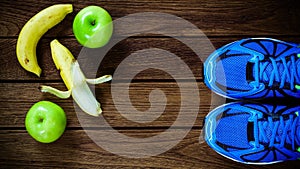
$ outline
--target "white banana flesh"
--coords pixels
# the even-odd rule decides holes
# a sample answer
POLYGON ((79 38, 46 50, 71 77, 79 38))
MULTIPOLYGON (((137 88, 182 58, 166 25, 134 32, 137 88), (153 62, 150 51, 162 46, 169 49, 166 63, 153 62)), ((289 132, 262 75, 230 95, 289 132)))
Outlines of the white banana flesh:
POLYGON ((57 4, 59 5, 54 5, 44 9, 31 18, 24 26, 21 31, 19 35, 16 48, 16 52, 18 60, 22 67, 26 70, 40 76, 42 70, 39 66, 37 60, 36 51, 36 47, 40 39, 48 30, 56 25, 62 21, 68 13, 72 13, 73 9, 71 4, 57 4))
POLYGON ((52 57, 56 66, 60 70, 60 74, 65 84, 69 91, 61 91, 57 89, 53 88, 49 86, 42 86, 40 91, 50 93, 60 98, 67 98, 71 95, 80 108, 85 112, 90 115, 95 116, 99 116, 102 112, 99 101, 98 102, 87 84, 87 83, 96 84, 103 83, 111 80, 112 79, 111 75, 106 75, 96 79, 87 79, 82 72, 78 63, 74 58, 70 51, 56 40, 54 40, 50 43, 51 49, 52 57))
POLYGON ((97 116, 102 113, 102 111, 100 107, 100 103, 96 100, 94 96, 86 82, 85 77, 82 72, 77 61, 76 61, 73 66, 73 87, 71 91, 72 91, 72 96, 75 101, 82 110, 87 113, 94 116, 97 116))

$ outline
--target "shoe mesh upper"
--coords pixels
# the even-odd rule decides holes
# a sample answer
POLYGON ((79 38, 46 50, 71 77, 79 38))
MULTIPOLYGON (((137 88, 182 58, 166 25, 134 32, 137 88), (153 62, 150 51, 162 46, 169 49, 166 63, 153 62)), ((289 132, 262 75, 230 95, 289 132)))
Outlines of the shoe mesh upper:
MULTIPOLYGON (((252 57, 249 55, 244 55, 240 52, 238 52, 234 53, 238 56, 226 57, 224 57, 224 58, 218 61, 216 68, 216 82, 223 86, 225 86, 230 89, 239 90, 249 90, 252 88, 251 87, 247 81, 246 76, 245 76, 247 72, 246 71, 247 61, 252 57)), ((230 54, 229 52, 228 55, 233 54, 232 50, 230 54)))
POLYGON ((224 105, 214 110, 207 116, 205 128, 208 122, 216 124, 210 124, 207 126, 215 126, 215 130, 205 130, 213 133, 206 133, 210 139, 206 140, 211 147, 221 154, 237 161, 249 163, 249 162, 258 164, 262 163, 266 164, 276 162, 290 160, 295 160, 300 157, 300 152, 298 152, 300 145, 300 119, 297 112, 300 110, 300 106, 293 107, 262 104, 250 104, 240 102, 224 105))
POLYGON ((224 147, 225 148, 229 148, 225 146, 228 145, 229 147, 244 148, 250 148, 249 143, 247 136, 247 126, 248 122, 249 114, 244 114, 230 115, 226 115, 222 117, 217 125, 216 132, 215 130, 216 136, 216 140, 221 143, 224 147))

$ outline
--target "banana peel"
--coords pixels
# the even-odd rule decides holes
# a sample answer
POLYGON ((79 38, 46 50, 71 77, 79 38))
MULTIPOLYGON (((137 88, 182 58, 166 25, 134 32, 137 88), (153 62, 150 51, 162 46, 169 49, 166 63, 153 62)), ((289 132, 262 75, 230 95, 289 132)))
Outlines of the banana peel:
POLYGON ((70 51, 57 40, 53 40, 50 44, 52 57, 54 62, 57 69, 60 70, 60 74, 68 90, 66 91, 62 91, 49 86, 41 85, 41 91, 50 93, 58 97, 63 99, 68 98, 72 95, 73 98, 80 108, 85 112, 90 115, 95 116, 99 116, 102 112, 100 104, 96 99, 90 89, 87 83, 94 84, 98 84, 106 82, 112 79, 112 75, 107 75, 100 77, 96 79, 87 79, 82 72, 78 63, 75 59, 70 51))

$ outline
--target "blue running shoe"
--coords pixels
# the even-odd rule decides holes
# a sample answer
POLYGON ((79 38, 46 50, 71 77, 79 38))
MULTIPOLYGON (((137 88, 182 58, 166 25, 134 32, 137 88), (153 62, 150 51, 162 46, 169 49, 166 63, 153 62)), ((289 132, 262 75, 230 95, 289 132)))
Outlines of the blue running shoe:
POLYGON ((223 96, 234 99, 259 99, 273 97, 289 97, 300 98, 300 46, 296 44, 283 42, 278 40, 266 38, 251 38, 249 39, 245 39, 231 43, 217 50, 208 57, 204 64, 204 82, 211 90, 223 96))
POLYGON ((291 160, 296 160, 300 158, 300 119, 299 115, 300 111, 300 106, 295 107, 279 106, 273 106, 265 104, 242 103, 238 102, 236 103, 229 103, 215 109, 206 116, 204 126, 204 138, 208 145, 220 154, 235 161, 247 164, 269 164, 291 160))

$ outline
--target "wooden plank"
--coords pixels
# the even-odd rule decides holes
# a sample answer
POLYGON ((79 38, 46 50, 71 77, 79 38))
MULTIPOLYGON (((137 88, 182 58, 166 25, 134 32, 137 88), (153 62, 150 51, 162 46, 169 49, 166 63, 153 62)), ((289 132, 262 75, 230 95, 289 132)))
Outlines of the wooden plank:
MULTIPOLYGON (((206 34, 210 36, 231 35, 242 35, 246 36, 253 35, 272 35, 299 36, 298 30, 300 26, 299 19, 300 15, 298 11, 299 5, 296 0, 286 1, 277 1, 267 0, 263 1, 251 0, 242 1, 236 0, 228 1, 224 0, 216 1, 215 0, 187 1, 174 0, 170 1, 146 0, 124 1, 120 2, 105 0, 96 3, 92 1, 73 1, 74 8, 74 12, 66 17, 63 22, 48 32, 46 36, 56 37, 59 36, 72 36, 72 25, 73 19, 79 10, 89 5, 98 5, 103 7, 109 11, 114 20, 127 15, 139 12, 162 12, 172 14, 182 18, 194 24, 198 27, 206 34)), ((1 9, 0 14, 1 17, 0 32, 1 37, 18 35, 23 25, 35 14, 39 11, 51 5, 59 3, 68 3, 71 1, 45 1, 33 4, 31 0, 21 0, 11 1, 5 0, 0 2, 1 9)), ((181 34, 188 36, 195 36, 195 31, 182 29, 181 34)), ((155 21, 159 26, 160 20, 155 21)), ((178 32, 173 33, 178 35, 178 32)))
MULTIPOLYGON (((0 150, 1 154, 0 159, 0 165, 5 168, 17 168, 21 167, 38 168, 42 167, 45 168, 66 168, 64 167, 73 168, 158 168, 210 168, 215 169, 220 168, 229 169, 237 167, 241 169, 258 168, 254 165, 244 165, 232 161, 219 155, 204 143, 199 145, 199 140, 200 130, 193 130, 178 144, 170 150, 159 155, 146 158, 128 158, 116 155, 104 150, 93 142, 83 130, 67 130, 59 140, 50 144, 42 144, 35 141, 23 130, 0 130, 0 150)), ((125 133, 130 136, 139 138, 154 134, 158 134, 161 130, 142 130, 124 131, 119 131, 125 133)), ((290 161, 288 162, 281 163, 274 165, 266 165, 260 167, 267 169, 293 168, 299 163, 296 161, 290 161)), ((164 143, 174 141, 172 139, 167 139, 162 142, 147 143, 151 146, 156 146, 164 143)))
MULTIPOLYGON (((99 76, 107 74, 114 74, 121 63, 135 52, 145 49, 154 48, 158 48, 172 53, 182 60, 191 71, 197 80, 202 80, 203 69, 202 60, 205 60, 209 56, 213 49, 203 47, 199 44, 199 48, 203 53, 200 58, 187 46, 175 39, 169 38, 128 38, 115 45, 104 57, 100 65, 91 65, 96 60, 101 59, 100 54, 102 49, 92 50, 87 50, 94 54, 90 55, 83 55, 81 52, 82 47, 77 42, 74 38, 64 38, 59 39, 73 54, 76 58, 80 54, 80 63, 84 68, 84 71, 87 77, 94 78, 96 73, 99 76)), ((46 39, 42 39, 37 48, 38 62, 43 71, 40 78, 22 68, 18 62, 15 52, 16 39, 0 39, 0 80, 61 80, 59 73, 56 69, 51 57, 51 54, 49 44, 52 39, 46 39)), ((116 80, 121 80, 128 79, 131 72, 136 71, 138 68, 142 71, 133 78, 139 80, 147 79, 158 80, 169 80, 174 78, 170 76, 170 72, 176 75, 182 75, 182 65, 177 63, 173 59, 167 58, 164 53, 153 53, 153 59, 149 58, 149 62, 143 62, 139 59, 134 60, 131 64, 126 64, 126 69, 117 72, 118 76, 113 77, 116 80), (156 64, 152 67, 164 68, 168 68, 169 73, 162 70, 154 69, 146 69, 145 67, 153 65, 156 64)), ((241 37, 223 38, 211 38, 209 39, 215 48, 218 48, 233 41, 241 39, 241 37)), ((300 43, 299 37, 282 37, 281 40, 289 41, 297 43, 300 43)), ((181 77, 181 79, 189 79, 189 77, 181 77)))
MULTIPOLYGON (((171 59, 166 59, 164 54, 156 53, 147 61, 141 63, 136 59, 114 77, 115 83, 107 83, 96 86, 95 95, 102 105, 104 118, 110 127, 99 124, 92 123, 95 118, 80 111, 75 112, 78 108, 71 98, 63 100, 48 94, 41 93, 38 88, 43 84, 66 90, 56 69, 51 58, 49 44, 52 39, 57 38, 73 52, 76 58, 83 47, 76 42, 72 30, 72 23, 75 16, 83 7, 90 5, 98 5, 107 9, 115 20, 127 15, 139 12, 163 12, 181 17, 194 24, 208 36, 214 46, 218 48, 232 41, 250 37, 271 37, 293 42, 300 43, 299 3, 295 0, 281 1, 234 0, 230 1, 201 0, 197 1, 191 0, 171 0, 167 1, 155 0, 113 1, 106 0, 100 1, 84 1, 80 0, 72 1, 74 5, 74 12, 68 15, 64 21, 47 32, 38 45, 37 50, 39 63, 43 70, 41 79, 26 71, 18 64, 15 52, 17 37, 23 25, 35 14, 46 7, 58 3, 71 3, 67 0, 34 2, 30 0, 17 0, 13 1, 4 0, 0 2, 0 149, 0 168, 146 168, 257 168, 257 166, 240 164, 227 159, 219 155, 205 144, 199 144, 199 138, 204 117, 212 108, 224 103, 225 99, 212 93, 203 83, 202 62, 213 51, 199 44, 203 53, 201 61, 191 49, 178 40, 159 34, 143 34, 128 38, 115 45, 106 55, 98 68, 93 68, 90 64, 98 57, 79 58, 80 65, 84 68, 84 73, 90 78, 107 74, 114 74, 118 69, 120 64, 132 54, 143 49, 156 48, 162 49, 173 53, 189 67, 197 81, 200 96, 199 107, 195 107, 197 99, 189 98, 182 106, 181 101, 187 98, 180 95, 196 91, 191 88, 192 82, 190 77, 174 78, 167 72, 153 68, 142 71, 134 77, 134 82, 128 87, 124 82, 129 79, 132 71, 154 64, 164 68, 170 66, 171 72, 175 72, 175 77, 183 71, 182 65, 175 62, 171 59), (193 127, 189 133, 180 143, 170 150, 164 153, 153 157, 132 159, 115 155, 96 145, 83 129, 88 129, 89 132, 105 131, 109 134, 116 130, 120 133, 130 137, 141 138, 148 138, 163 133, 171 126, 177 128, 171 130, 178 134, 193 127), (68 122, 67 128, 61 139, 51 144, 42 144, 35 141, 28 135, 24 127, 24 122, 26 113, 32 105, 41 100, 47 100, 57 103, 66 111, 68 122), (147 111, 152 105, 165 106, 162 112, 157 110, 152 112, 157 118, 151 122, 145 117, 150 117, 147 111), (129 92, 130 102, 121 99, 117 103, 111 92, 112 86, 117 84, 118 92, 116 96, 121 98, 129 92), (166 103, 157 96, 149 102, 151 92, 158 88, 166 95, 166 103), (178 124, 173 123, 178 119, 180 108, 186 108, 182 117, 184 121, 178 124), (140 117, 141 121, 135 122, 127 117, 140 117), (198 113, 196 121, 191 123, 194 113, 198 113), (179 80, 183 87, 182 91, 174 79, 179 80), (137 109, 141 114, 134 114, 133 108, 137 109), (123 109, 125 113, 120 113, 118 107, 123 109)), ((175 24, 174 29, 167 30, 174 36, 197 38, 196 31, 183 26, 180 31, 175 31, 179 24, 175 24)), ((296 168, 298 161, 292 161, 278 164, 261 166, 261 168, 296 168)), ((145 143, 151 147, 160 147, 176 140, 175 136, 161 141, 145 143)), ((145 25, 140 29, 154 30, 165 30, 165 26, 160 26, 161 18, 153 21, 156 25, 153 29, 145 25)), ((106 143, 111 142, 122 144, 128 140, 112 139, 105 134, 106 143)), ((117 34, 121 30, 128 25, 122 25, 114 30, 117 34)), ((102 50, 91 50, 92 54, 102 50)))
MULTIPOLYGON (((99 76, 106 74, 113 74, 121 62, 130 55, 135 52, 143 49, 154 48, 159 48, 174 53, 187 64, 195 75, 196 79, 202 76, 201 66, 202 62, 198 56, 186 46, 177 40, 166 38, 159 39, 145 38, 140 38, 134 39, 130 38, 120 42, 109 51, 103 59, 100 65, 93 65, 97 60, 100 62, 102 50, 89 50, 87 51, 93 55, 85 55, 81 53, 82 46, 80 46, 74 38, 60 39, 61 43, 68 47, 75 57, 80 56, 80 64, 84 70, 86 76, 91 76, 96 74, 99 76)), ((43 39, 37 49, 38 62, 43 71, 40 79, 33 74, 23 69, 18 62, 15 52, 16 39, 0 39, 0 48, 2 48, 0 61, 1 65, 0 71, 1 69, 0 79, 5 80, 60 80, 59 72, 56 69, 52 59, 49 44, 52 39, 43 39)), ((165 57, 160 53, 153 53, 153 59, 145 63, 140 60, 136 60, 130 64, 127 64, 125 71, 118 72, 119 76, 114 78, 117 80, 128 79, 128 75, 132 70, 136 70, 138 65, 141 69, 149 64, 157 63, 161 67, 165 65, 168 66, 171 71, 176 72, 180 69, 180 65, 176 65, 171 59, 159 59, 165 57)), ((168 74, 156 69, 149 69, 140 72, 135 78, 138 79, 172 79, 168 74)), ((203 51, 207 53, 211 53, 204 50, 203 51)))
MULTIPOLYGON (((113 127, 168 127, 172 125, 178 116, 180 111, 182 122, 177 125, 180 126, 191 126, 194 115, 198 112, 198 116, 194 125, 196 127, 202 126, 204 116, 208 113, 211 108, 224 103, 224 99, 213 94, 200 82, 197 83, 199 89, 200 101, 200 107, 195 107, 197 99, 188 98, 184 99, 184 96, 191 92, 198 92, 193 90, 190 82, 179 82, 183 86, 179 91, 179 86, 174 82, 163 82, 159 83, 155 82, 147 82, 143 83, 131 83, 129 90, 122 90, 127 87, 124 83, 115 84, 114 91, 117 91, 119 97, 125 96, 128 91, 131 103, 122 100, 118 101, 112 97, 111 90, 111 84, 108 83, 97 85, 95 90, 97 99, 101 104, 103 111, 103 118, 113 127), (152 104, 163 108, 161 109, 154 109, 151 115, 145 114, 151 106, 149 100, 149 93, 155 89, 159 89, 164 92, 167 102, 159 100, 152 100, 152 104), (141 121, 139 120, 132 121, 126 118, 139 115, 132 113, 133 109, 137 109, 141 114, 141 121), (145 117, 154 117, 157 113, 159 116, 152 122, 145 117), (179 109, 183 107, 185 112, 183 112, 179 109), (181 101, 185 101, 183 106, 181 101), (123 114, 119 114, 121 110, 123 114)), ((40 92, 38 88, 41 85, 49 85, 65 91, 66 87, 61 83, 0 83, 0 127, 24 127, 24 121, 26 113, 33 104, 42 100, 48 100, 58 104, 65 110, 68 121, 68 127, 80 127, 84 126, 89 127, 99 127, 99 124, 94 121, 95 117, 90 116, 79 110, 77 106, 72 99, 60 99, 50 94, 40 92), (78 118, 80 118, 81 125, 79 122, 78 118)))

